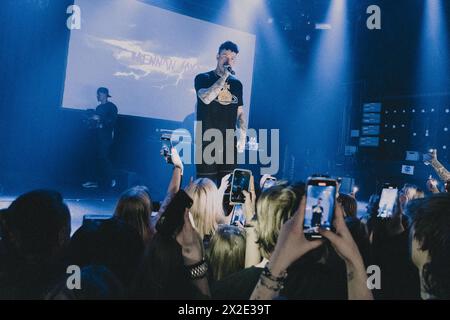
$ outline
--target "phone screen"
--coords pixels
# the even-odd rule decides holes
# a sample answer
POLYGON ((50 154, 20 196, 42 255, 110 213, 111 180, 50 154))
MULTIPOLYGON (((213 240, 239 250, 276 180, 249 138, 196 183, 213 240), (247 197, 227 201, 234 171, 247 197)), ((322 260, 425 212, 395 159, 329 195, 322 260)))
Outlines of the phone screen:
POLYGON ((233 173, 230 196, 230 202, 233 203, 244 203, 245 199, 244 195, 242 191, 244 190, 248 191, 249 189, 249 185, 251 173, 250 171, 246 170, 235 169, 233 173))
POLYGON ((320 238, 322 237, 318 232, 319 227, 330 230, 333 230, 332 220, 333 222, 335 200, 336 196, 336 181, 332 180, 310 180, 307 185, 307 195, 304 225, 304 230, 305 234, 313 238, 320 238))
POLYGON ((382 189, 381 197, 380 198, 378 216, 384 218, 392 216, 394 208, 398 193, 398 189, 393 187, 388 187, 382 189))
POLYGON ((243 208, 241 204, 238 204, 234 206, 231 221, 230 219, 230 224, 233 225, 239 225, 239 221, 244 227, 246 222, 245 216, 243 210, 243 208))
POLYGON ((171 159, 171 154, 172 144, 170 136, 166 135, 162 135, 161 138, 162 147, 161 149, 161 153, 166 160, 170 163, 172 162, 171 159))

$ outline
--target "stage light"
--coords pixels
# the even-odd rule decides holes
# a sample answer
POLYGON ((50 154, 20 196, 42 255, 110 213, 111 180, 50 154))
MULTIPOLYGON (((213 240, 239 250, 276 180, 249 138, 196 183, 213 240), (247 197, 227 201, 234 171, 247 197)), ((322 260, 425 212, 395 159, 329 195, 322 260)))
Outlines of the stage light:
POLYGON ((261 0, 242 0, 238 1, 232 1, 224 2, 224 7, 222 11, 224 14, 218 19, 220 23, 228 24, 235 28, 245 31, 250 32, 254 32, 255 30, 257 19, 262 19, 258 21, 266 21, 270 24, 274 23, 273 22, 273 17, 269 16, 268 15, 265 1, 261 0))
POLYGON ((417 136, 417 132, 416 134, 414 131, 413 136, 417 136))
POLYGON ((444 5, 446 1, 442 0, 425 0, 424 5, 422 25, 422 30, 419 49, 419 56, 417 75, 417 91, 427 93, 440 91, 444 88, 447 89, 450 84, 448 81, 447 72, 449 69, 449 58, 447 42, 448 42, 447 27, 447 19, 444 5))
POLYGON ((448 130, 447 126, 446 128, 445 126, 444 131, 447 132, 448 130))
POLYGON ((315 25, 315 29, 318 30, 331 30, 332 28, 333 27, 329 24, 321 23, 316 23, 315 25))
POLYGON ((448 148, 446 147, 448 146, 444 145, 441 147, 445 150, 448 148))

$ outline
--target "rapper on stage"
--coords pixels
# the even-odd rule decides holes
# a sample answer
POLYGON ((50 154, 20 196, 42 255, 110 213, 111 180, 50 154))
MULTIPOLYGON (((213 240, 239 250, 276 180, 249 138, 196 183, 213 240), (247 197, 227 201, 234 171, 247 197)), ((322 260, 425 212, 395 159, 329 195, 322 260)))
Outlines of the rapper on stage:
MULTIPOLYGON (((219 152, 220 163, 206 164, 202 158, 202 164, 196 164, 197 177, 207 177, 219 184, 222 177, 231 172, 236 168, 236 152, 243 152, 245 147, 246 137, 246 122, 243 104, 243 87, 241 83, 234 74, 233 66, 235 66, 239 50, 237 45, 229 40, 220 45, 216 57, 217 65, 214 70, 204 73, 198 74, 195 78, 195 88, 197 96, 196 116, 197 124, 201 123, 201 132, 202 136, 209 129, 217 129, 222 133, 223 141, 223 145, 219 152), (226 129, 237 129, 238 135, 230 142, 233 143, 233 164, 227 163, 225 156, 226 144, 226 129)), ((203 156, 203 151, 210 142, 202 140, 201 151, 203 156)), ((196 146, 196 152, 200 150, 200 146, 196 146)))

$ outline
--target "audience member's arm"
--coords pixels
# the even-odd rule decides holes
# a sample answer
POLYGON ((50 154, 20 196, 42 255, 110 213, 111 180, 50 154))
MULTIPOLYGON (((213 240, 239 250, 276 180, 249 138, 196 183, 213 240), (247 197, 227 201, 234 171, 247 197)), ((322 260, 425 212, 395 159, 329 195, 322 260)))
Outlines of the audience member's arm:
POLYGON ((246 233, 246 245, 245 266, 246 268, 258 264, 262 259, 257 242, 257 236, 255 227, 256 223, 255 217, 256 205, 256 196, 254 184, 254 179, 253 174, 250 179, 249 192, 243 191, 245 198, 244 208, 244 212, 246 219, 246 223, 245 227, 246 233))
POLYGON ((194 273, 199 277, 192 279, 192 283, 197 287, 202 294, 209 297, 211 296, 207 277, 207 268, 202 269, 202 265, 206 265, 204 258, 204 249, 202 239, 193 226, 189 214, 189 210, 186 208, 184 215, 184 224, 182 229, 176 237, 176 239, 182 248, 182 253, 185 266, 189 268, 191 275, 193 270, 192 266, 199 266, 194 273))
POLYGON ((320 233, 330 241, 336 251, 346 264, 347 274, 348 300, 373 300, 372 292, 367 288, 367 276, 364 264, 358 248, 351 235, 345 223, 343 210, 340 204, 336 202, 335 211, 335 223, 336 233, 328 230, 320 230, 320 233))
POLYGON ((245 264, 245 268, 247 268, 255 265, 259 263, 260 263, 262 258, 259 250, 259 246, 257 243, 257 238, 256 231, 255 227, 247 227, 245 228, 246 232, 246 241, 245 264))
POLYGON ((438 187, 438 181, 430 176, 428 179, 426 184, 428 189, 431 193, 440 193, 440 191, 438 187))
POLYGON ((171 150, 173 166, 173 171, 171 179, 168 187, 166 196, 161 205, 158 213, 159 217, 164 212, 174 196, 179 190, 181 186, 181 182, 183 173, 183 164, 175 148, 172 148, 171 150))
POLYGON ((253 300, 265 300, 272 299, 277 296, 283 287, 283 283, 287 275, 286 270, 292 263, 308 252, 322 245, 323 240, 308 241, 305 237, 303 230, 303 224, 305 208, 305 198, 303 198, 298 210, 293 217, 284 224, 280 232, 276 246, 271 256, 269 264, 261 276, 250 298, 253 300))
POLYGON ((443 182, 450 180, 450 172, 438 161, 437 156, 437 151, 438 150, 434 149, 433 150, 424 156, 424 160, 429 161, 431 165, 438 175, 443 182))
MULTIPOLYGON (((230 184, 229 178, 231 177, 231 174, 228 174, 221 178, 221 183, 218 189, 218 198, 220 202, 220 207, 224 206, 223 205, 223 201, 225 193, 227 189, 230 184)), ((231 217, 231 215, 227 216, 229 217, 223 217, 222 222, 219 223, 221 223, 228 224, 231 217)))
POLYGON ((249 185, 249 193, 245 190, 243 190, 243 195, 244 193, 245 199, 244 205, 243 207, 246 220, 246 226, 250 226, 248 227, 254 226, 255 222, 254 218, 256 210, 256 196, 254 182, 254 177, 255 176, 251 175, 249 185))

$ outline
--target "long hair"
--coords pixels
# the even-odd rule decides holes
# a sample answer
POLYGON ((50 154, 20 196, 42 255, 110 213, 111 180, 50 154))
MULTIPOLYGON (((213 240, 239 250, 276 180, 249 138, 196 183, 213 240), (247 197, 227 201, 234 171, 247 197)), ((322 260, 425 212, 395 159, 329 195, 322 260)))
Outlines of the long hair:
POLYGON ((262 256, 266 258, 269 258, 274 249, 283 223, 293 215, 298 203, 297 196, 293 188, 281 185, 270 188, 263 192, 257 202, 257 218, 256 233, 262 256))
POLYGON ((202 238, 208 235, 212 235, 218 227, 218 221, 222 221, 224 218, 224 214, 222 204, 222 200, 219 196, 218 190, 214 182, 207 178, 201 178, 194 181, 186 188, 186 192, 193 200, 193 204, 190 210, 192 214, 197 230, 202 238))
POLYGON ((148 244, 154 233, 150 225, 150 218, 152 210, 152 203, 148 193, 144 187, 137 186, 127 190, 121 196, 116 206, 114 215, 135 228, 138 232, 145 244, 148 244))
POLYGON ((209 261, 211 268, 214 280, 217 281, 229 275, 244 269, 245 265, 246 236, 244 230, 236 226, 222 224, 218 226, 218 228, 211 240, 211 244, 209 261))
POLYGON ((178 299, 198 299, 200 296, 198 289, 193 285, 183 259, 182 254, 182 249, 175 239, 163 237, 157 233, 146 250, 140 268, 136 274, 129 296, 138 299, 178 299))

